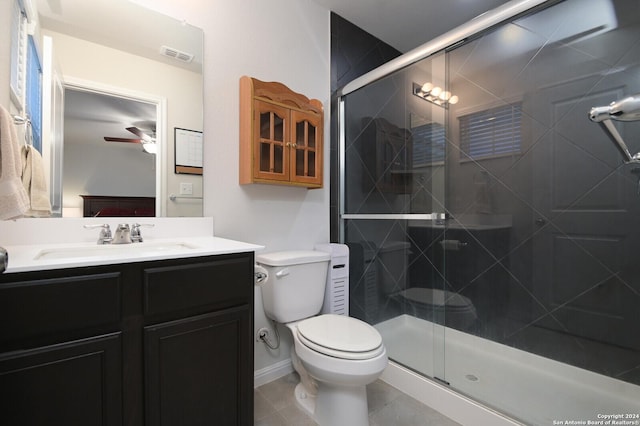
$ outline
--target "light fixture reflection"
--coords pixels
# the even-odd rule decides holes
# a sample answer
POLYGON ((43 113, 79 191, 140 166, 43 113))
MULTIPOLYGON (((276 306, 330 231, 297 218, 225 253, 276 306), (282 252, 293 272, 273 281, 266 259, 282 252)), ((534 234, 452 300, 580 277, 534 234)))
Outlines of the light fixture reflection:
POLYGON ((440 86, 434 86, 432 83, 428 82, 421 85, 413 82, 413 94, 429 102, 446 108, 448 105, 452 105, 458 103, 459 97, 451 94, 451 92, 443 90, 440 86))

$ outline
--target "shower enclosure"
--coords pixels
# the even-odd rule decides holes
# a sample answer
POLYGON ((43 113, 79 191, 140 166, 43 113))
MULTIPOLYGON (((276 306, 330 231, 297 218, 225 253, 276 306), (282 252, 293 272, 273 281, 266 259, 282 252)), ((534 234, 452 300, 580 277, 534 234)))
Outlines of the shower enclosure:
MULTIPOLYGON (((510 2, 352 82, 339 92, 340 152, 340 228, 342 241, 350 246, 351 315, 373 324, 381 332, 391 360, 526 424, 546 425, 558 421, 599 421, 612 414, 626 415, 618 419, 640 425, 640 164, 626 163, 602 127, 588 119, 590 109, 640 93, 640 7, 637 0, 572 0, 544 2, 527 0, 510 2)), ((640 150, 640 121, 610 122, 634 153, 640 150)))

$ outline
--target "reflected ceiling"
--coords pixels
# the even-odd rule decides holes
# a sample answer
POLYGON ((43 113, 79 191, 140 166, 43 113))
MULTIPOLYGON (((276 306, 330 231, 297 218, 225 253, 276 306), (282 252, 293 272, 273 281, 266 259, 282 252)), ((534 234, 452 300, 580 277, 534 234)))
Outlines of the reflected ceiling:
POLYGON ((159 13, 149 13, 149 9, 129 1, 97 0, 35 0, 42 27, 78 38, 97 43, 171 65, 183 67, 201 73, 203 56, 202 41, 202 31, 176 19, 159 13), (163 45, 195 56, 190 63, 183 63, 172 58, 161 55, 160 50, 163 45))

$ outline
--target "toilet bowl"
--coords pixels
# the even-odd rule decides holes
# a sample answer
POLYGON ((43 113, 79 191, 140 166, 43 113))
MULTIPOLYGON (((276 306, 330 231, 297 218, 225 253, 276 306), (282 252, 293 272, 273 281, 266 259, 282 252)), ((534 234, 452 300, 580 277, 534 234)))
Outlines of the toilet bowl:
POLYGON ((327 253, 311 251, 295 252, 262 253, 256 257, 256 263, 268 276, 260 283, 266 316, 283 324, 291 331, 293 342, 291 357, 293 366, 300 376, 300 383, 296 386, 295 397, 300 406, 322 426, 368 426, 368 414, 366 385, 376 380, 387 366, 388 360, 381 336, 377 330, 367 323, 347 316, 331 314, 318 315, 322 306, 329 257, 327 253))
POLYGON ((314 380, 310 390, 303 380, 296 390, 296 400, 308 412, 313 415, 320 425, 368 425, 368 411, 366 393, 366 385, 376 380, 388 365, 386 351, 379 333, 370 325, 351 317, 328 314, 286 325, 292 333, 296 355, 304 368, 302 374, 307 374, 314 380), (310 399, 315 397, 315 406, 312 413, 310 399))
POLYGON ((416 317, 435 321, 440 320, 444 318, 444 325, 461 330, 466 330, 475 325, 478 317, 475 307, 469 298, 446 290, 431 288, 424 288, 412 287, 389 296, 401 303, 408 305, 409 313, 416 317))

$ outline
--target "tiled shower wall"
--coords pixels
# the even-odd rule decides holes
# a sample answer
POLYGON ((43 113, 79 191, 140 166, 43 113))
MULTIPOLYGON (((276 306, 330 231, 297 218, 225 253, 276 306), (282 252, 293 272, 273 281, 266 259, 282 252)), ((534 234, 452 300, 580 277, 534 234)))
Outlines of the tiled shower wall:
MULTIPOLYGON (((591 1, 590 10, 577 0, 568 0, 530 17, 524 17, 452 50, 446 57, 448 88, 461 99, 440 122, 447 126, 446 161, 408 179, 402 192, 383 190, 373 196, 395 213, 424 213, 440 210, 426 197, 436 194, 450 216, 446 235, 433 226, 416 227, 399 220, 375 224, 353 221, 347 226, 355 240, 371 240, 370 247, 379 252, 386 241, 402 242, 395 261, 389 256, 377 266, 395 281, 401 275, 410 287, 440 287, 471 300, 477 311, 478 321, 466 332, 640 385, 640 350, 636 336, 640 335, 640 270, 635 259, 640 251, 640 203, 637 166, 625 164, 601 128, 587 119, 589 109, 640 91, 640 17, 635 0, 591 1), (517 152, 474 159, 461 148, 460 118, 500 106, 517 107, 523 111, 517 152), (466 243, 462 249, 441 253, 435 243, 444 238, 466 243), (466 220, 470 217, 501 226, 484 228, 466 220)), ((411 113, 429 117, 409 92, 418 67, 387 78, 375 95, 358 94, 366 105, 370 100, 383 99, 377 116, 412 132, 411 113)), ((366 282, 366 268, 352 269, 352 314, 374 323, 392 315, 382 289, 369 301, 366 292, 358 292, 358 283, 366 282)), ((640 123, 617 123, 618 128, 634 153, 640 150, 640 123)), ((346 179, 377 175, 375 170, 368 168, 366 157, 348 153, 359 169, 346 179)), ((337 172, 332 166, 332 238, 337 241, 337 172)), ((371 193, 357 192, 362 183, 348 185, 349 200, 371 197, 371 193)), ((336 165, 337 134, 332 126, 332 165, 336 165)), ((367 147, 366 132, 355 133, 357 140, 349 142, 367 147)), ((332 40, 332 51, 342 39, 335 33, 332 40)), ((367 213, 365 202, 352 213, 367 213)), ((364 256, 355 249, 351 257, 364 256)), ((333 51, 332 60, 340 57, 333 51)))
POLYGON ((338 170, 338 126, 337 101, 336 94, 337 90, 356 78, 393 59, 402 53, 336 14, 331 12, 331 89, 332 95, 330 133, 330 188, 330 212, 331 218, 330 231, 331 241, 335 242, 339 241, 338 170))

